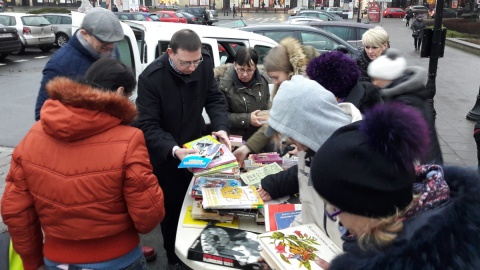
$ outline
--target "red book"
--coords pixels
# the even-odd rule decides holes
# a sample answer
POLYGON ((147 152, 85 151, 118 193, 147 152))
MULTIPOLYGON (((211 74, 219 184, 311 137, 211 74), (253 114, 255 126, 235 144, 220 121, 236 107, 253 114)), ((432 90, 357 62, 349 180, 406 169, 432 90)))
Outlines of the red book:
POLYGON ((301 204, 265 204, 264 207, 265 224, 265 228, 267 232, 271 231, 275 231, 279 229, 277 225, 276 218, 276 214, 278 220, 278 213, 282 213, 295 212, 301 210, 301 204))
POLYGON ((282 159, 278 153, 274 152, 270 153, 268 153, 252 154, 254 162, 259 163, 267 164, 276 162, 274 163, 282 164, 282 159))

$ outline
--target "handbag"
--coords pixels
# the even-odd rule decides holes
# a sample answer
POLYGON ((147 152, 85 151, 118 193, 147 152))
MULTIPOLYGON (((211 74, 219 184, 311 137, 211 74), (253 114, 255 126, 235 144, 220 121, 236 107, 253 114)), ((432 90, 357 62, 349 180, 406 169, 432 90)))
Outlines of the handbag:
POLYGON ((419 34, 420 33, 416 31, 412 33, 412 37, 414 38, 418 38, 419 34))

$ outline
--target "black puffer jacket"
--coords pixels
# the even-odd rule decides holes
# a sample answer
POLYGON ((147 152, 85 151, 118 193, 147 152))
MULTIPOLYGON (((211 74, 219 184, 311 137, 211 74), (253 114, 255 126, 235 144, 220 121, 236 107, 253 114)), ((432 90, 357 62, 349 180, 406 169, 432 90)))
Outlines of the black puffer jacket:
POLYGON ((370 82, 371 80, 370 76, 368 74, 368 66, 371 62, 372 61, 368 56, 364 48, 361 53, 357 56, 356 61, 361 71, 361 75, 360 76, 359 81, 366 81, 370 82))
POLYGON ((436 208, 422 213, 404 221, 404 230, 386 250, 366 252, 361 250, 355 245, 351 243, 344 243, 345 254, 339 256, 332 261, 329 270, 353 270, 357 269, 368 270, 422 270, 445 269, 480 269, 480 215, 478 211, 480 207, 480 179, 476 171, 470 171, 456 167, 444 168, 445 179, 450 189, 450 198, 448 202, 436 208))

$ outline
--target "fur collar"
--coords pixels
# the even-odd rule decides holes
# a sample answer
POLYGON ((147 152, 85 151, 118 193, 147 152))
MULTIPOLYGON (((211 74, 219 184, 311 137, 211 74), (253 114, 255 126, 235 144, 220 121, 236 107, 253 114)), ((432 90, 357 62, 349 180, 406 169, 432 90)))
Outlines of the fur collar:
POLYGON ((112 92, 105 92, 91 87, 91 86, 79 83, 65 77, 57 77, 49 82, 46 86, 47 91, 51 100, 57 100, 66 105, 69 105, 73 107, 82 108, 89 110, 104 112, 120 119, 122 124, 127 125, 131 124, 135 119, 137 115, 137 111, 135 105, 126 97, 124 97, 112 92))
POLYGON ((301 44, 294 38, 290 37, 286 37, 280 41, 280 44, 286 48, 289 57, 289 61, 293 67, 294 71, 294 75, 306 75, 306 69, 308 62, 307 56, 306 56, 304 52, 301 44))
POLYGON ((407 75, 393 81, 391 85, 386 88, 380 90, 381 96, 389 99, 402 94, 406 94, 413 93, 421 89, 425 88, 428 79, 427 72, 424 68, 416 66, 411 66, 406 69, 405 72, 407 75))

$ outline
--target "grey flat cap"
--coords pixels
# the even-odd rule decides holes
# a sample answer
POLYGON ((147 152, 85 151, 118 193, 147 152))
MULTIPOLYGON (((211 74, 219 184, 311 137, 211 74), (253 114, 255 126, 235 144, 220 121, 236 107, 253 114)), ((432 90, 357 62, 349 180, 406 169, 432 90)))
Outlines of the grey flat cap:
POLYGON ((120 41, 124 38, 123 30, 118 19, 115 14, 109 10, 101 7, 95 7, 97 8, 90 9, 83 19, 82 26, 81 28, 87 31, 91 35, 92 35, 100 41, 108 43, 112 43, 120 41))

